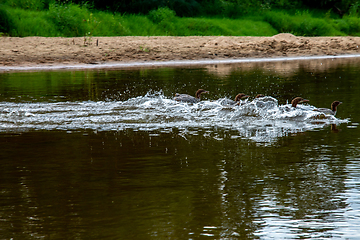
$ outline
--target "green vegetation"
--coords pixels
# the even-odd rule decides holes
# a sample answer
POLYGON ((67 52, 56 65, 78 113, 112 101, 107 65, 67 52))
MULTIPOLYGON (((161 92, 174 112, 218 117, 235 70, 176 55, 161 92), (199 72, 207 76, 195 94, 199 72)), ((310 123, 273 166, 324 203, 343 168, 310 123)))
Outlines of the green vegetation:
POLYGON ((279 32, 290 32, 295 35, 306 36, 323 36, 346 35, 337 29, 334 21, 325 19, 312 17, 308 12, 301 12, 294 15, 290 15, 284 12, 271 11, 273 12, 267 12, 264 16, 264 20, 269 23, 279 32))
POLYGON ((63 0, 4 0, 0 6, 0 35, 17 36, 21 37, 30 36, 43 36, 47 37, 58 36, 71 37, 82 36, 86 37, 97 36, 189 36, 196 35, 200 36, 215 35, 238 36, 269 36, 283 32, 291 33, 302 36, 336 36, 351 35, 360 36, 360 20, 359 16, 360 2, 355 2, 348 0, 326 0, 309 2, 305 0, 301 1, 277 0, 271 1, 249 0, 242 1, 238 0, 176 0, 172 1, 158 0, 147 1, 143 0, 129 0, 119 1, 109 0, 75 1, 63 0))

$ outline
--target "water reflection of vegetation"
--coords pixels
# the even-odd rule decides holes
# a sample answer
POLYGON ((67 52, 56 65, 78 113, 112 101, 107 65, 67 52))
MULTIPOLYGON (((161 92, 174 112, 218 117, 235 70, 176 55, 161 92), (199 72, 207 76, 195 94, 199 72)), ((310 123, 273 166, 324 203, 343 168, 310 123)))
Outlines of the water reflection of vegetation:
MULTIPOLYGON (((90 132, 69 133, 63 132, 40 132, 24 133, 17 137, 1 136, 0 158, 4 160, 1 177, 3 197, 1 211, 5 219, 3 229, 10 237, 25 237, 30 233, 40 237, 49 234, 56 238, 60 236, 71 239, 75 236, 105 238, 142 238, 156 234, 157 238, 197 236, 205 233, 214 234, 214 238, 225 237, 255 238, 270 216, 278 217, 300 222, 312 219, 327 222, 334 211, 341 211, 346 207, 345 200, 341 195, 345 190, 347 151, 348 146, 342 136, 327 130, 283 138, 272 147, 263 147, 245 140, 228 138, 226 132, 218 132, 219 140, 202 136, 179 136, 175 129, 173 134, 128 131, 119 132, 104 132, 95 134, 90 132), (204 226, 214 227, 204 230, 204 226)), ((332 230, 313 225, 310 230, 319 232, 332 230)), ((303 229, 304 233, 310 229, 303 229)))

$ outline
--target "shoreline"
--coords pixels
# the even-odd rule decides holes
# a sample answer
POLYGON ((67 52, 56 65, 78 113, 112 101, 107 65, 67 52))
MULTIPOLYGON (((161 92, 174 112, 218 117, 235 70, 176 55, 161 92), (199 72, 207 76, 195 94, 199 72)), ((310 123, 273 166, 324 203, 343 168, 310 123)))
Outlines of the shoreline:
POLYGON ((174 66, 189 66, 213 64, 226 64, 248 62, 301 60, 302 59, 337 58, 346 58, 360 55, 360 37, 299 37, 286 33, 282 33, 271 37, 240 37, 212 36, 170 37, 166 36, 148 37, 92 37, 91 41, 85 42, 84 37, 71 38, 55 37, 51 38, 43 37, 27 37, 23 38, 11 37, 0 37, 0 72, 17 71, 70 70, 75 69, 128 68, 174 66))
POLYGON ((360 54, 349 54, 347 55, 334 55, 312 56, 281 57, 265 58, 253 58, 231 59, 192 60, 164 61, 135 62, 122 63, 116 62, 111 63, 111 62, 99 64, 75 64, 77 63, 71 65, 55 64, 50 65, 46 64, 41 64, 33 66, 0 66, 0 73, 9 72, 32 71, 42 71, 73 70, 86 70, 109 69, 122 69, 145 68, 170 67, 189 67, 194 66, 217 65, 227 65, 231 64, 252 63, 277 62, 286 62, 297 61, 316 60, 343 59, 360 58, 360 54))

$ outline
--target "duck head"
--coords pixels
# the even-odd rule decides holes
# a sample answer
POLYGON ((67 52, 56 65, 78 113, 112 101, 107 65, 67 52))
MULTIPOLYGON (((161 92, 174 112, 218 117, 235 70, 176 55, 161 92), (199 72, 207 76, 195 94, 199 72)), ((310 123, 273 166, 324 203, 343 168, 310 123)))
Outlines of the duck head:
POLYGON ((307 102, 308 102, 310 101, 301 97, 297 97, 295 98, 291 101, 292 107, 296 107, 298 105, 296 104, 307 102))
POLYGON ((238 93, 240 94, 237 94, 235 98, 235 102, 239 102, 240 100, 244 98, 248 98, 249 96, 243 93, 238 93))
POLYGON ((337 106, 338 106, 343 103, 339 101, 334 101, 331 105, 331 110, 335 112, 337 111, 337 106))
POLYGON ((210 92, 203 89, 198 89, 195 95, 197 99, 200 99, 201 98, 201 94, 205 93, 209 93, 210 92))

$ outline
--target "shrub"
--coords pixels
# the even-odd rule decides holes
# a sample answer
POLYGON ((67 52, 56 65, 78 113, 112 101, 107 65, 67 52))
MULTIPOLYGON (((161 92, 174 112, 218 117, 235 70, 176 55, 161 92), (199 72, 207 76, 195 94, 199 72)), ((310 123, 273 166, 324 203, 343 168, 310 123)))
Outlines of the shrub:
POLYGON ((224 2, 224 7, 223 14, 222 14, 224 17, 236 19, 236 18, 240 18, 253 13, 257 14, 261 14, 262 9, 263 11, 263 6, 262 6, 256 2, 254 2, 247 0, 248 1, 230 2, 224 2))
POLYGON ((220 0, 203 0, 201 3, 201 8, 199 14, 199 15, 208 16, 219 16, 223 14, 224 10, 224 3, 220 0))
POLYGON ((176 12, 176 15, 180 17, 189 17, 198 15, 201 9, 201 6, 197 1, 193 0, 172 0, 174 1, 170 1, 169 7, 176 12))
POLYGON ((360 9, 360 3, 358 2, 353 3, 350 7, 349 11, 349 15, 353 17, 358 17, 360 12, 359 13, 360 9))
POLYGON ((117 14, 114 15, 109 13, 103 12, 94 12, 94 14, 89 13, 91 14, 87 20, 88 28, 91 33, 91 35, 96 36, 118 36, 131 35, 129 31, 124 25, 122 22, 124 21, 123 17, 121 15, 117 14))
POLYGON ((346 16, 341 19, 335 21, 335 25, 337 28, 339 30, 347 34, 347 35, 351 35, 360 36, 360 20, 358 17, 346 16))
POLYGON ((176 16, 175 12, 167 7, 162 7, 164 8, 158 8, 157 10, 153 10, 149 12, 148 17, 151 21, 157 24, 166 20, 167 21, 172 21, 175 17, 176 16))
POLYGON ((126 35, 141 36, 150 36, 163 35, 162 31, 158 29, 157 25, 152 22, 149 18, 145 16, 135 15, 124 15, 126 16, 122 16, 121 23, 125 30, 126 28, 126 35))
POLYGON ((64 36, 70 37, 83 36, 90 31, 86 24, 88 17, 90 14, 86 8, 82 8, 78 5, 71 4, 65 5, 51 4, 49 8, 48 14, 48 18, 54 23, 58 31, 62 32, 64 36))
POLYGON ((8 13, 7 9, 2 5, 0 5, 0 32, 5 33, 9 33, 11 29, 12 27, 13 29, 13 24, 9 14, 8 13))

